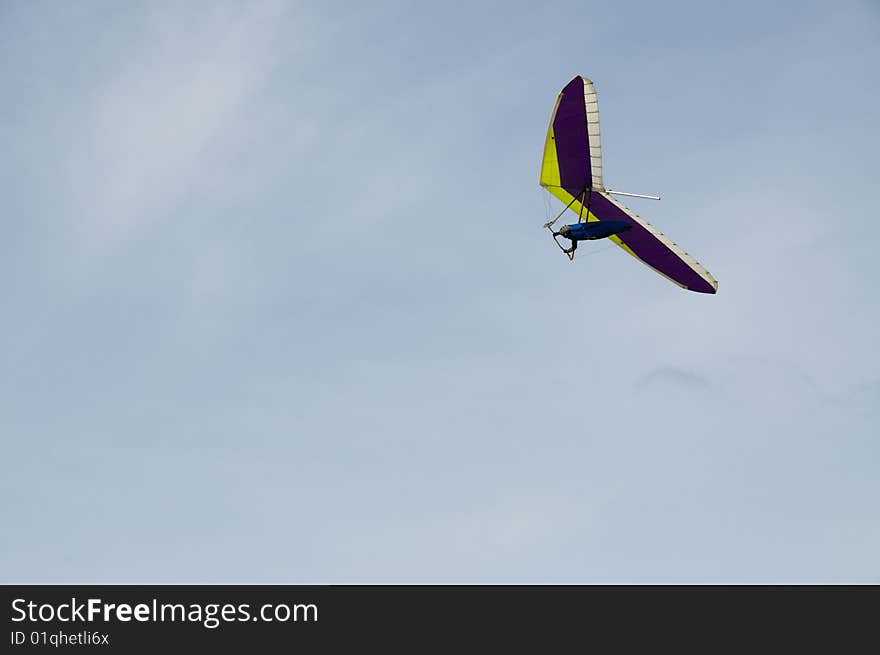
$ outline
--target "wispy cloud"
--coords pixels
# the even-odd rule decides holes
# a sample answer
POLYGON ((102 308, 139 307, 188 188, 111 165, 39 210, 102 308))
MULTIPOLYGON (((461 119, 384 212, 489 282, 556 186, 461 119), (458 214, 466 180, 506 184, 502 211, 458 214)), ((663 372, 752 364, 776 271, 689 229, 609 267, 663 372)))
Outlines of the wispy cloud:
POLYGON ((224 131, 234 127, 241 111, 265 83, 274 63, 273 52, 284 7, 281 3, 212 4, 209 8, 152 3, 132 10, 143 12, 137 31, 120 37, 129 41, 113 53, 117 60, 112 73, 99 80, 89 89, 77 123, 69 126, 75 136, 68 145, 69 192, 74 200, 68 216, 74 230, 82 231, 87 243, 100 245, 128 237, 144 222, 162 220, 197 179, 200 169, 207 165, 211 146, 218 140, 230 138, 224 131))

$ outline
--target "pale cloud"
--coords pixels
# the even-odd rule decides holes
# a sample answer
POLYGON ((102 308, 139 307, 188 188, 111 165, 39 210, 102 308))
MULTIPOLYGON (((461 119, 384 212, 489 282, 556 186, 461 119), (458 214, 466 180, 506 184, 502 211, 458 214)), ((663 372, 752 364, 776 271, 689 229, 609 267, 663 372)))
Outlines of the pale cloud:
POLYGON ((280 36, 277 30, 285 8, 282 3, 216 4, 201 7, 151 3, 132 10, 143 12, 136 33, 123 36, 131 41, 113 52, 117 58, 112 73, 95 81, 80 109, 79 121, 69 126, 75 135, 67 149, 69 177, 68 187, 76 202, 70 209, 87 243, 98 246, 130 237, 144 222, 161 221, 179 199, 197 182, 201 169, 208 165, 212 144, 230 137, 223 132, 235 126, 243 107, 265 84, 274 63, 273 49, 280 36))

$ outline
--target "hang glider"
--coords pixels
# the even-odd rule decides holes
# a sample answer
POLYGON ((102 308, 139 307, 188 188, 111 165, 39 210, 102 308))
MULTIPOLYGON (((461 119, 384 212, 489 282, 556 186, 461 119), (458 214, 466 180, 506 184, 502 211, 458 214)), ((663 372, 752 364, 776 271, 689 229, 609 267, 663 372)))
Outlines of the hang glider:
POLYGON ((567 84, 559 95, 551 117, 546 139, 540 178, 540 185, 567 206, 554 220, 545 224, 560 247, 573 260, 578 241, 608 238, 634 257, 679 286, 697 292, 713 294, 717 291, 717 282, 708 271, 680 247, 617 200, 612 194, 660 199, 656 197, 612 191, 604 187, 599 126, 598 102, 593 82, 579 75, 567 84), (568 209, 578 214, 578 223, 553 231, 553 225, 568 209), (565 248, 559 241, 559 236, 571 240, 571 248, 565 248))

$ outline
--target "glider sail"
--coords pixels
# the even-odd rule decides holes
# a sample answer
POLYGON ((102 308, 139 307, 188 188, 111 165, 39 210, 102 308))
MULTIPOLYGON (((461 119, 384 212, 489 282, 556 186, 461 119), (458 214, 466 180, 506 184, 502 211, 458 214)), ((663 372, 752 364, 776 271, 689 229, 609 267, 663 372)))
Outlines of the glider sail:
POLYGON ((609 194, 603 184, 598 104, 593 82, 578 75, 561 91, 554 108, 546 138, 540 180, 540 184, 578 215, 581 221, 622 221, 631 225, 631 229, 608 237, 631 255, 681 287, 698 292, 711 294, 717 292, 717 282, 706 269, 680 247, 609 194))

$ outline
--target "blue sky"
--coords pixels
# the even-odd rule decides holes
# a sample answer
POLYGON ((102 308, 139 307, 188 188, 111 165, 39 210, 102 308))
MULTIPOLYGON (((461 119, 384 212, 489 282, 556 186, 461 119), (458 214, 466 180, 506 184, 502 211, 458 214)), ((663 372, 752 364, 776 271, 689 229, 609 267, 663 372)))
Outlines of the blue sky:
POLYGON ((0 190, 4 197, 0 266, 4 303, 0 333, 0 439, 3 447, 0 574, 5 582, 747 582, 878 581, 880 544, 880 356, 876 347, 878 299, 872 271, 880 231, 873 206, 878 158, 876 63, 880 57, 880 11, 874 2, 584 3, 473 3, 466 14, 435 3, 5 3, 0 10, 0 190), (720 282, 714 298, 682 291, 613 247, 567 262, 541 229, 546 210, 537 178, 546 126, 558 90, 577 73, 594 79, 599 93, 606 183, 613 188, 662 195, 664 200, 626 203, 691 252, 720 282))

